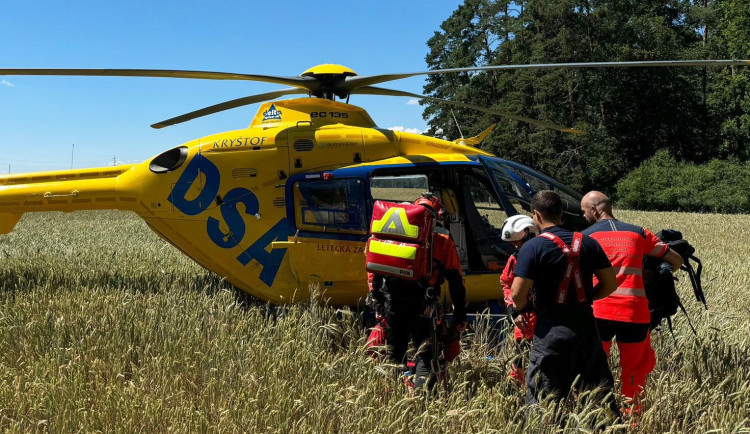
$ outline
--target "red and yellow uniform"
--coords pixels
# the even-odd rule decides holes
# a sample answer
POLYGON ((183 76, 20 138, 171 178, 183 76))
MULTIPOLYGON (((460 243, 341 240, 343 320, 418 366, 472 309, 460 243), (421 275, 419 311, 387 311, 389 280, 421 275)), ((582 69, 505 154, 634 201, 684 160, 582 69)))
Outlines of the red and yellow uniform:
MULTIPOLYGON (((432 241, 433 243, 432 251, 433 261, 432 272, 428 282, 428 286, 433 286, 442 283, 443 278, 449 281, 449 288, 454 307, 454 316, 459 321, 465 321, 465 289, 463 286, 463 275, 461 265, 454 242, 449 235, 441 232, 436 232, 432 241), (450 283, 454 283, 451 287, 450 283)), ((373 292, 373 284, 374 274, 368 271, 368 281, 369 291, 373 292)))
POLYGON ((416 356, 415 377, 415 388, 419 389, 426 384, 431 389, 436 379, 433 367, 432 337, 434 326, 431 318, 425 315, 425 310, 428 306, 425 296, 426 287, 439 287, 443 280, 447 281, 453 306, 453 324, 462 323, 466 320, 465 301, 465 291, 461 266, 453 240, 447 234, 436 232, 432 241, 432 271, 426 285, 416 281, 368 273, 371 294, 382 306, 383 320, 371 335, 370 341, 377 344, 379 339, 385 338, 387 358, 394 364, 405 364, 409 340, 414 342, 415 347, 420 348, 416 356))

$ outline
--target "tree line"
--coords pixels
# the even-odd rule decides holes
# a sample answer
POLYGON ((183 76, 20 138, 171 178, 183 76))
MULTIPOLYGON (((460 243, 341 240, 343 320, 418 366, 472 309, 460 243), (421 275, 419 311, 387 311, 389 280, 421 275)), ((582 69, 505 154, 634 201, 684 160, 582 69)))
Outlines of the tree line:
MULTIPOLYGON (((676 161, 699 165, 719 158, 746 169, 750 147, 750 97, 748 93, 749 67, 671 67, 663 68, 522 70, 430 75, 423 91, 431 96, 475 104, 584 130, 587 134, 571 135, 471 110, 455 109, 436 102, 424 102, 429 134, 451 138, 460 137, 456 120, 466 136, 477 133, 499 120, 498 127, 482 146, 499 156, 527 164, 582 190, 595 188, 616 195, 618 182, 662 149, 676 161)), ((510 64, 702 59, 744 59, 750 57, 750 0, 622 0, 610 1, 590 0, 465 0, 429 39, 426 60, 430 69, 510 64)))

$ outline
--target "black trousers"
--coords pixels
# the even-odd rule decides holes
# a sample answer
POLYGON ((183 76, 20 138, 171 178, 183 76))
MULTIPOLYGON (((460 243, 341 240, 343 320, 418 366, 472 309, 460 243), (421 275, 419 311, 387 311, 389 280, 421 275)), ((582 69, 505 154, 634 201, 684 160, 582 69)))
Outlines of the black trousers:
POLYGON ((618 408, 612 392, 614 382, 592 314, 589 326, 588 320, 583 327, 578 323, 573 328, 558 319, 539 315, 529 359, 529 366, 526 377, 527 381, 527 404, 537 404, 539 398, 553 397, 558 400, 565 400, 577 379, 576 390, 598 390, 591 397, 609 407, 614 414, 618 414, 618 408))
POLYGON ((435 385, 437 369, 432 340, 435 328, 431 317, 425 315, 425 305, 424 296, 420 294, 392 294, 390 298, 385 304, 385 317, 387 325, 385 329, 387 351, 387 355, 390 361, 395 364, 405 364, 410 339, 417 349, 415 375, 415 388, 420 389, 426 384, 430 389, 435 385))
POLYGON ((645 341, 648 336, 650 328, 650 324, 631 323, 601 319, 596 318, 596 321, 602 341, 612 341, 615 337, 619 343, 639 343, 645 341))

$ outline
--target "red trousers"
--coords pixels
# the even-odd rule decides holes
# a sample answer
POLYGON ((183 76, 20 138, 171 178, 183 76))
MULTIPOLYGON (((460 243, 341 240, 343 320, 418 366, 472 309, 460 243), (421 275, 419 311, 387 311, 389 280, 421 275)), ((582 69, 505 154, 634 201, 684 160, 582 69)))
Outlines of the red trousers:
POLYGON ((621 378, 622 386, 621 394, 632 403, 642 391, 648 375, 655 368, 656 362, 655 352, 651 346, 650 335, 647 324, 637 324, 603 320, 596 320, 599 326, 605 353, 609 355, 612 343, 612 338, 616 336, 616 344, 620 353, 621 378))

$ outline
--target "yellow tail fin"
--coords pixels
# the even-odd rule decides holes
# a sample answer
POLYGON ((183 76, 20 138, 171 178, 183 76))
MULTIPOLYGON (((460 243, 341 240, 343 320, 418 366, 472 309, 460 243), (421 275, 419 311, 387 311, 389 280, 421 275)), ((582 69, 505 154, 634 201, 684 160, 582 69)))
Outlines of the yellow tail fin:
POLYGON ((484 140, 495 128, 498 124, 492 124, 490 127, 480 133, 479 135, 472 137, 464 139, 463 138, 452 141, 457 144, 464 145, 477 146, 481 144, 484 140))

